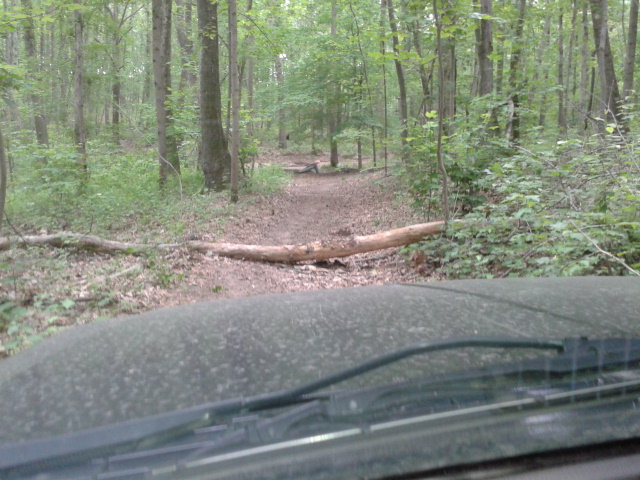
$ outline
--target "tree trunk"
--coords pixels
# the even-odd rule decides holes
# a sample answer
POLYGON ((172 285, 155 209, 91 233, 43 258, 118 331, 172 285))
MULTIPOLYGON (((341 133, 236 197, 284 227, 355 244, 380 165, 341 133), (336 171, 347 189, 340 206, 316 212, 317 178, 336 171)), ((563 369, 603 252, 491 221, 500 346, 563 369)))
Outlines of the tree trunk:
POLYGON ((510 65, 509 86, 511 91, 510 100, 512 104, 512 111, 506 130, 508 139, 517 144, 520 138, 520 92, 521 86, 518 71, 519 70, 523 47, 522 39, 523 37, 524 19, 526 8, 526 0, 518 0, 518 15, 514 32, 513 47, 510 60, 510 65))
POLYGON ((192 8, 192 0, 175 0, 178 7, 176 14, 177 18, 176 25, 176 34, 181 54, 181 69, 179 87, 183 99, 185 90, 189 87, 195 86, 196 82, 196 78, 189 63, 193 55, 193 42, 191 38, 192 8))
POLYGON ((586 2, 583 4, 582 15, 582 37, 581 60, 581 64, 580 85, 578 109, 584 117, 586 123, 589 113, 587 109, 587 101, 589 78, 589 67, 590 55, 588 46, 589 38, 588 6, 586 2))
POLYGON ((623 82, 623 100, 625 101, 632 95, 634 90, 633 85, 634 71, 636 51, 638 19, 639 0, 631 0, 629 15, 629 28, 626 49, 623 82))
POLYGON ((275 71, 278 93, 277 97, 279 106, 277 118, 278 118, 278 148, 283 149, 287 148, 286 118, 286 112, 283 106, 284 102, 284 77, 282 63, 282 54, 277 54, 275 61, 275 71))
MULTIPOLYGON (((493 61, 491 57, 493 53, 492 34, 492 22, 491 18, 481 18, 479 27, 476 30, 476 36, 477 52, 479 75, 478 96, 489 95, 493 93, 493 61)), ((480 15, 492 17, 492 0, 481 0, 480 9, 480 15)))
MULTIPOLYGON (((330 144, 330 163, 332 167, 337 167, 339 163, 338 145, 336 137, 338 128, 338 97, 340 88, 335 77, 333 80, 333 94, 328 107, 328 129, 330 144)), ((331 36, 335 38, 337 37, 337 11, 336 0, 332 0, 331 7, 331 36)))
POLYGON ((561 134, 566 134, 567 127, 566 122, 564 103, 565 96, 564 95, 564 47, 563 16, 561 13, 558 18, 558 83, 559 89, 557 90, 558 104, 558 129, 561 134))
POLYGON ((503 92, 504 66, 505 49, 504 44, 504 35, 501 31, 502 29, 500 25, 496 25, 499 33, 497 43, 497 51, 498 59, 496 67, 495 92, 500 96, 503 92))
MULTIPOLYGON (((5 41, 4 58, 4 62, 9 65, 17 65, 18 61, 18 30, 9 31, 4 32, 5 41)), ((6 99, 5 103, 9 110, 11 121, 16 123, 19 131, 24 129, 17 102, 14 99, 13 90, 8 87, 5 91, 6 99)), ((15 5, 13 1, 2 0, 5 12, 13 9, 15 5)))
POLYGON ((1 232, 2 222, 4 218, 4 212, 6 197, 8 179, 7 178, 7 165, 5 149, 2 132, 0 129, 0 230, 1 232))
POLYGON ((237 9, 236 0, 228 0, 229 46, 229 61, 230 81, 232 97, 232 140, 231 163, 231 172, 230 176, 231 186, 231 202, 238 202, 239 151, 239 137, 240 123, 239 119, 240 101, 240 86, 238 66, 238 43, 237 20, 237 9))
POLYGON ((155 89, 159 163, 159 178, 161 186, 165 184, 169 174, 179 175, 180 168, 175 137, 173 130, 173 116, 172 109, 168 102, 171 91, 171 72, 170 68, 171 54, 171 0, 152 0, 152 6, 154 83, 155 89))
POLYGON ((607 119, 625 132, 626 128, 625 123, 620 111, 620 96, 617 79, 615 73, 614 62, 609 39, 608 30, 607 0, 590 0, 594 33, 594 37, 600 78, 601 92, 600 102, 607 119))
MULTIPOLYGON (((146 104, 151 99, 151 88, 153 76, 153 65, 149 65, 149 61, 152 57, 152 43, 153 33, 147 33, 144 38, 145 50, 145 67, 143 77, 142 98, 142 102, 146 104)), ((149 9, 144 7, 146 25, 149 25, 149 9)))
MULTIPOLYGON (((573 62, 575 41, 577 32, 576 24, 577 20, 578 7, 577 0, 574 0, 572 11, 571 26, 567 59, 566 81, 563 87, 563 96, 564 118, 565 124, 562 133, 566 135, 567 126, 569 122, 569 93, 571 90, 570 85, 570 81, 574 68, 573 62)), ((574 77, 574 87, 575 85, 575 75, 574 77)))
MULTIPOLYGON (((539 68, 544 71, 542 77, 544 85, 546 84, 549 76, 549 69, 542 60, 543 53, 549 43, 551 24, 551 16, 547 16, 545 20, 544 30, 544 51, 542 48, 539 52, 539 68)), ((545 90, 542 95, 540 102, 540 108, 539 112, 538 125, 542 127, 545 125, 547 108, 547 91, 545 90)))
MULTIPOLYGON (((120 145, 120 108, 122 84, 120 76, 124 61, 121 44, 122 40, 122 35, 121 30, 128 6, 125 4, 121 19, 119 5, 117 2, 112 6, 108 5, 105 7, 111 18, 113 25, 113 36, 112 40, 113 44, 113 49, 111 65, 113 78, 112 79, 111 94, 112 98, 111 111, 111 127, 113 143, 116 145, 120 145)), ((105 122, 108 126, 108 117, 105 117, 105 122)))
MULTIPOLYGON (((24 26, 24 30, 25 52, 31 63, 30 69, 31 77, 38 76, 34 72, 38 72, 37 59, 39 58, 36 47, 34 20, 32 14, 33 8, 30 0, 22 0, 23 9, 28 17, 23 20, 24 26)), ((36 138, 39 145, 48 147, 49 143, 47 124, 46 118, 43 112, 42 102, 40 97, 37 93, 33 93, 28 96, 34 111, 34 126, 36 133, 36 138)))
POLYGON ((409 226, 366 236, 354 236, 347 239, 331 241, 317 241, 304 244, 273 246, 232 244, 228 243, 213 243, 198 241, 192 241, 176 244, 149 245, 112 241, 90 235, 71 233, 35 236, 24 236, 14 239, 0 238, 0 251, 8 249, 15 245, 36 247, 49 246, 59 248, 75 248, 113 254, 117 253, 138 254, 155 250, 173 250, 182 248, 203 253, 210 252, 217 255, 245 260, 284 263, 295 263, 305 261, 318 261, 349 256, 354 254, 408 245, 418 242, 427 236, 441 234, 445 223, 440 221, 409 226))
MULTIPOLYGON (((84 44, 83 40, 84 22, 82 11, 78 9, 74 11, 75 21, 75 56, 74 89, 75 100, 74 103, 74 115, 75 119, 74 126, 74 138, 75 144, 78 154, 78 164, 86 176, 88 169, 86 155, 86 130, 84 116, 84 96, 83 73, 83 54, 84 44)), ((80 0, 75 0, 75 5, 80 5, 80 0)))
POLYGON ((200 161, 205 177, 204 189, 221 191, 226 185, 225 172, 229 172, 231 165, 231 158, 223 128, 219 67, 217 3, 210 0, 198 0, 198 21, 201 44, 200 69, 200 110, 201 132, 200 161))
MULTIPOLYGON (((247 106, 249 113, 250 119, 247 123, 247 133, 249 137, 253 137, 254 133, 253 131, 254 103, 254 66, 255 62, 254 49, 255 42, 253 33, 254 25, 252 24, 247 26, 247 48, 248 52, 247 63, 246 86, 247 90, 247 106)), ((253 0, 248 0, 247 5, 247 15, 249 15, 252 9, 253 4, 253 0)))
MULTIPOLYGON (((411 32, 416 51, 420 60, 418 64, 418 70, 420 78, 422 94, 422 109, 420 113, 425 114, 427 113, 427 106, 430 101, 431 96, 430 87, 430 80, 431 76, 428 72, 423 61, 423 55, 421 37, 418 21, 416 20, 411 28, 411 32)), ((431 63, 433 66, 433 61, 431 63)))
POLYGON ((438 15, 438 8, 437 6, 438 0, 433 0, 433 4, 434 16, 436 24, 436 41, 438 56, 438 83, 439 87, 438 116, 437 151, 436 151, 438 167, 442 181, 442 195, 444 223, 446 229, 449 219, 449 207, 448 176, 442 153, 442 140, 445 133, 445 82, 446 76, 443 55, 443 43, 441 35, 442 29, 442 17, 438 15))
POLYGON ((404 68, 400 59, 398 31, 393 4, 393 0, 387 0, 387 4, 390 27, 392 34, 392 46, 394 54, 394 62, 397 76, 399 93, 399 103, 398 103, 401 128, 401 142, 403 149, 403 159, 406 155, 405 149, 408 135, 408 115, 407 98, 405 77, 404 72, 404 68))

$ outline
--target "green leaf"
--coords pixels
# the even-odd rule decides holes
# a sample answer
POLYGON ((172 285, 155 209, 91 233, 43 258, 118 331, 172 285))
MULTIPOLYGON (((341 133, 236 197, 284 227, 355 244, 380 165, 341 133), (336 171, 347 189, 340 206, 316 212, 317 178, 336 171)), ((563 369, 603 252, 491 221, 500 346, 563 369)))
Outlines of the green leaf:
POLYGON ((60 303, 64 308, 68 310, 76 305, 76 303, 74 300, 70 299, 64 299, 66 300, 62 300, 60 303))

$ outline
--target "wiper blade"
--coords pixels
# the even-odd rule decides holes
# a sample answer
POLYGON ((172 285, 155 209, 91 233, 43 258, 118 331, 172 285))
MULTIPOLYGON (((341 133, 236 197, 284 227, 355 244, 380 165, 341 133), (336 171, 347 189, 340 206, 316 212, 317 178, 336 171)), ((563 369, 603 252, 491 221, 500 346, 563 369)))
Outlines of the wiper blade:
POLYGON ((565 340, 534 338, 491 337, 463 337, 457 338, 419 342, 373 358, 355 366, 324 377, 295 388, 277 393, 253 397, 247 404, 246 408, 253 410, 278 406, 280 402, 287 402, 304 396, 372 371, 382 367, 416 355, 433 352, 473 347, 511 349, 530 349, 555 350, 562 353, 565 349, 565 340))
POLYGON ((640 339, 589 341, 585 339, 558 339, 490 337, 465 337, 451 339, 420 342, 371 359, 358 365, 295 388, 258 396, 230 400, 202 405, 182 410, 50 438, 0 447, 0 472, 42 463, 57 462, 65 458, 91 458, 96 455, 103 456, 125 451, 153 448, 166 443, 167 439, 187 435, 195 429, 211 425, 215 419, 240 415, 299 404, 315 400, 320 396, 312 394, 341 382, 412 356, 438 351, 473 347, 515 349, 532 349, 555 350, 563 355, 554 358, 564 359, 569 368, 577 368, 576 358, 586 355, 598 364, 604 362, 607 353, 614 349, 624 361, 640 360, 640 339), (595 356, 588 352, 596 352, 595 356))

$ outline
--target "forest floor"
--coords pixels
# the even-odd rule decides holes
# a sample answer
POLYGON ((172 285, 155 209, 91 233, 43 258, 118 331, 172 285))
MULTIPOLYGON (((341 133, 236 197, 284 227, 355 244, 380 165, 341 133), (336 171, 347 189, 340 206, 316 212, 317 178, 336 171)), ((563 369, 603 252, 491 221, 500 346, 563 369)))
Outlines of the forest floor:
MULTIPOLYGON (((40 307, 30 311, 21 324, 26 324, 18 349, 39 340, 38 332, 51 333, 68 326, 107 317, 202 301, 227 299, 252 295, 417 281, 429 275, 424 270, 416 269, 409 260, 399 254, 399 248, 391 248, 328 261, 293 265, 252 262, 178 250, 151 259, 143 256, 113 255, 45 249, 13 250, 3 255, 12 255, 16 266, 14 288, 0 291, 0 297, 7 296, 23 305, 40 307)), ((320 162, 321 173, 292 174, 291 182, 280 192, 268 195, 250 195, 222 221, 214 218, 187 229, 190 239, 260 245, 302 244, 310 241, 346 238, 352 235, 366 235, 425 221, 397 196, 397 178, 380 170, 363 173, 332 171, 325 156, 287 155, 267 159, 286 168, 320 162)), ((115 240, 141 241, 136 232, 123 230, 115 240)), ((14 331, 12 335, 0 334, 0 357, 4 355, 1 346, 21 331, 14 331)))
MULTIPOLYGON (((353 235, 366 235, 412 224, 422 221, 396 198, 395 177, 385 175, 382 170, 368 173, 310 172, 293 176, 292 181, 281 193, 272 196, 254 199, 240 217, 227 223, 223 237, 219 241, 243 244, 266 245, 282 245, 299 244, 319 240, 343 239, 353 235)), ((200 255, 197 262, 186 272, 183 283, 190 287, 156 293, 158 305, 179 304, 203 300, 240 297, 250 295, 359 286, 412 281, 419 276, 398 252, 398 247, 328 261, 293 265, 251 262, 215 256, 200 255)), ((303 165, 312 161, 318 161, 317 157, 290 156, 279 159, 284 164, 303 165)))

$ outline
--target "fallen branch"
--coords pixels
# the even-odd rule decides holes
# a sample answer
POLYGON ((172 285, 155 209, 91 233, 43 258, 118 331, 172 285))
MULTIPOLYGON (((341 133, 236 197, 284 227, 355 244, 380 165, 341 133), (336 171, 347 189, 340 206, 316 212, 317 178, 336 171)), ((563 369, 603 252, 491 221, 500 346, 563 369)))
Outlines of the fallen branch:
POLYGON ((152 245, 113 241, 94 236, 69 233, 33 236, 27 236, 20 238, 0 238, 0 250, 8 250, 11 246, 32 247, 40 247, 73 248, 111 254, 119 253, 138 254, 153 250, 174 250, 180 248, 202 253, 210 252, 220 256, 255 261, 287 263, 295 263, 303 261, 317 261, 348 256, 360 253, 408 245, 419 241, 427 236, 439 234, 444 226, 444 222, 430 222, 401 228, 366 236, 355 236, 345 239, 326 241, 317 241, 299 245, 285 245, 275 246, 247 245, 227 243, 214 243, 199 241, 152 245))
POLYGON ((592 244, 594 248, 604 255, 618 263, 628 270, 628 271, 637 276, 640 276, 640 272, 636 270, 631 267, 621 259, 609 252, 604 250, 590 237, 579 227, 571 220, 572 225, 592 244))
POLYGON ((305 172, 315 171, 316 174, 319 174, 318 164, 317 163, 313 163, 301 169, 297 168, 285 168, 282 170, 296 174, 307 173, 305 172))

